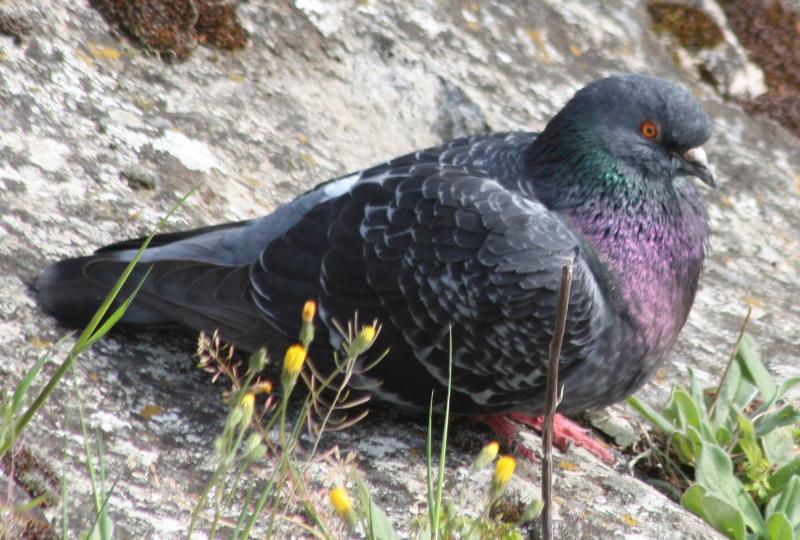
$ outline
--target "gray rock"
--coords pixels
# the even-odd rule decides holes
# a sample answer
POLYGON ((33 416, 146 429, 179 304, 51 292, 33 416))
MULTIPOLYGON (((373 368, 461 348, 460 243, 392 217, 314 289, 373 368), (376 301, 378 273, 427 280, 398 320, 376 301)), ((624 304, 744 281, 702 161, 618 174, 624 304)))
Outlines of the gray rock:
MULTIPOLYGON (((246 50, 227 55, 201 46, 185 63, 167 63, 112 35, 102 17, 85 4, 34 0, 25 7, 36 28, 20 45, 0 36, 0 123, 0 349, 5 360, 0 367, 4 387, 17 382, 45 347, 65 332, 39 310, 29 286, 48 260, 82 253, 115 240, 146 234, 183 193, 200 186, 169 225, 177 229, 260 215, 323 180, 471 130, 539 129, 577 88, 607 72, 642 71, 685 83, 703 98, 717 130, 706 150, 724 187, 706 193, 713 232, 712 248, 694 310, 671 360, 640 394, 648 403, 664 403, 671 382, 684 380, 689 366, 710 386, 721 374, 748 301, 756 306, 751 328, 772 371, 782 378, 798 374, 800 241, 800 165, 796 139, 771 121, 750 118, 703 84, 695 70, 678 70, 660 38, 653 35, 645 8, 639 2, 523 1, 475 3, 378 1, 356 2, 279 1, 242 3, 238 11, 252 39, 246 50), (150 171, 159 179, 155 190, 135 190, 120 173, 138 168, 150 171)), ((109 480, 116 483, 109 505, 119 538, 179 538, 187 526, 190 508, 213 468, 211 445, 224 420, 223 388, 194 367, 193 339, 167 333, 122 331, 99 343, 80 360, 20 441, 62 470, 70 483, 70 527, 86 530, 93 516, 76 407, 82 401, 88 423, 102 435, 109 480)), ((558 538, 711 538, 716 533, 645 484, 577 450, 561 457, 556 474, 558 538)), ((409 530, 411 513, 424 509, 424 421, 378 409, 354 429, 323 439, 322 450, 352 451, 376 498, 403 533, 409 530)), ((468 475, 469 462, 488 434, 459 422, 452 429, 448 487, 463 485, 472 493, 485 489, 489 474, 468 475)), ((344 467, 329 459, 312 465, 310 487, 325 509, 324 490, 340 479, 344 467)), ((539 492, 539 465, 521 464, 511 484, 511 498, 528 501, 539 492)), ((269 462, 250 470, 251 482, 268 476, 269 462)), ((634 413, 618 405, 611 412, 636 422, 634 413)), ((65 356, 67 343, 55 349, 54 362, 65 356)))

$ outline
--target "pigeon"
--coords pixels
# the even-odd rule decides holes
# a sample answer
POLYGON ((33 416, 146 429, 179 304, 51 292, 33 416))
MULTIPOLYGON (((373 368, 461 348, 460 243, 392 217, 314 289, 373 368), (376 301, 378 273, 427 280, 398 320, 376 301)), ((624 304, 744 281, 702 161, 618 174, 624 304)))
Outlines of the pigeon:
MULTIPOLYGON (((452 338, 451 414, 530 419, 544 412, 549 344, 552 340, 562 265, 574 258, 574 275, 559 370, 563 394, 559 412, 573 413, 618 402, 639 389, 666 358, 688 316, 696 292, 710 234, 705 207, 691 177, 716 188, 702 145, 712 135, 709 117, 688 90, 665 80, 634 73, 601 78, 579 90, 539 133, 509 132, 474 135, 405 155, 365 170, 324 182, 264 217, 156 236, 130 280, 134 283, 150 272, 121 322, 139 325, 180 325, 196 330, 218 330, 223 338, 246 352, 291 342, 299 334, 301 308, 309 298, 318 305, 313 359, 323 371, 344 338, 336 326, 357 316, 360 321, 379 321, 381 328, 373 351, 389 350, 388 356, 371 370, 357 370, 350 384, 375 398, 409 410, 444 409, 452 338)), ((43 306, 65 325, 76 326, 87 322, 142 241, 138 239, 105 246, 91 255, 63 260, 47 267, 36 284, 43 306)))

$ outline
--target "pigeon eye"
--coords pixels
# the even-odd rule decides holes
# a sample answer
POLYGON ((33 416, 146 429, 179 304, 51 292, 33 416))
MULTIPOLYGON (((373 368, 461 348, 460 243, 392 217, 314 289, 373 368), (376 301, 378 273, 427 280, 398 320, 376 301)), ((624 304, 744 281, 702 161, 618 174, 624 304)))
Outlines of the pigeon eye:
POLYGON ((647 139, 652 140, 656 139, 659 135, 659 126, 653 121, 648 119, 644 121, 640 124, 639 129, 641 135, 647 139))

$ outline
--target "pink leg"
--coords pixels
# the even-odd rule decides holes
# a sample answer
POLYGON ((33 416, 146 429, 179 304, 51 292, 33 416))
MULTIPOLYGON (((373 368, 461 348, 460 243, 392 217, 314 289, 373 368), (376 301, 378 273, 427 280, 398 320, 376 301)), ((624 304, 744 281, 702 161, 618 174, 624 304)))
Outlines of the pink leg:
MULTIPOLYGON (((606 445, 595 438, 584 428, 560 414, 556 414, 553 423, 553 445, 561 451, 566 451, 572 443, 585 448, 591 453, 607 463, 615 463, 613 455, 606 445)), ((513 445, 519 429, 514 423, 515 422, 531 427, 542 433, 544 426, 544 416, 535 417, 521 413, 512 413, 505 416, 499 415, 489 415, 485 420, 489 425, 509 446, 513 445), (501 416, 506 425, 495 419, 501 416), (501 425, 502 432, 495 426, 501 425)), ((534 454, 529 448, 522 455, 529 454, 534 454)))
POLYGON ((540 461, 535 451, 523 445, 518 444, 516 440, 520 430, 519 426, 506 415, 498 414, 479 416, 480 420, 487 424, 504 445, 508 447, 514 452, 531 461, 536 462, 540 461))

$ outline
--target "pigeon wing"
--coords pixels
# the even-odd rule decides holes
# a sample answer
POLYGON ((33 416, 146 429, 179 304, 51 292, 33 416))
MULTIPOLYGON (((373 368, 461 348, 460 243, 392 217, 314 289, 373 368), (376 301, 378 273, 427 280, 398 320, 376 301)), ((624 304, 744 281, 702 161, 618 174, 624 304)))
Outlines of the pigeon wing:
MULTIPOLYGON (((543 400, 547 352, 552 333, 562 265, 571 257, 577 257, 562 370, 568 372, 582 361, 575 351, 602 331, 605 301, 584 253, 590 250, 562 218, 532 199, 510 191, 483 171, 437 162, 405 159, 365 172, 346 194, 316 209, 281 239, 271 244, 250 271, 256 303, 270 324, 282 326, 282 305, 301 303, 297 283, 306 283, 308 295, 313 292, 313 270, 318 269, 320 318, 329 331, 335 321, 346 322, 357 312, 362 322, 376 318, 384 325, 376 350, 391 349, 392 355, 359 379, 385 400, 425 409, 434 389, 440 403, 446 382, 450 330, 456 347, 453 360, 453 410, 460 412, 503 410, 543 400)), ((334 349, 338 344, 335 330, 327 334, 334 349)))

